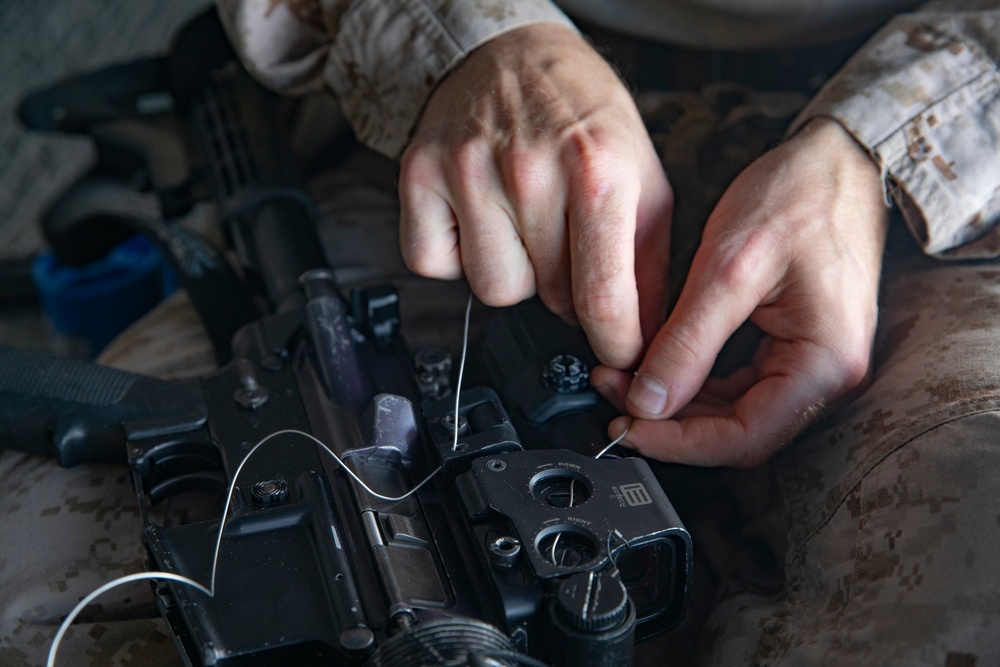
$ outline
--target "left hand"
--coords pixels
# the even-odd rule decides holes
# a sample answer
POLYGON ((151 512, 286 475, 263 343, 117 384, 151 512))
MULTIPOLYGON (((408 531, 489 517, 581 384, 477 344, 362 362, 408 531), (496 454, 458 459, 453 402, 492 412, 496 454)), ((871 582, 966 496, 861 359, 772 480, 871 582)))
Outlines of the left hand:
POLYGON ((676 307, 651 344, 635 376, 603 366, 594 370, 592 381, 599 391, 633 416, 617 418, 608 429, 613 438, 630 424, 626 444, 651 458, 698 465, 758 466, 811 422, 824 408, 860 385, 868 376, 877 315, 877 291, 888 218, 878 166, 841 126, 831 119, 815 118, 788 141, 751 164, 732 183, 712 213, 676 307), (709 378, 709 373, 724 343, 748 319, 766 334, 751 364, 726 378, 709 378))
POLYGON ((400 178, 400 244, 406 265, 420 275, 439 278, 466 277, 474 293, 488 306, 507 306, 537 293, 551 311, 580 324, 600 362, 616 368, 632 368, 663 318, 673 193, 632 96, 611 68, 578 33, 558 24, 532 24, 501 34, 482 45, 444 79, 429 100, 402 160, 400 178))

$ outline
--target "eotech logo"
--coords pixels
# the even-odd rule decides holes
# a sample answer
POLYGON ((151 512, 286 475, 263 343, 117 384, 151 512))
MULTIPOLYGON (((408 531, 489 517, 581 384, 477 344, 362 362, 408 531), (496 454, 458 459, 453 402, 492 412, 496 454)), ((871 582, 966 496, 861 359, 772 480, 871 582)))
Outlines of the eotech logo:
POLYGON ((630 484, 622 485, 618 488, 624 497, 627 504, 634 507, 653 503, 652 499, 645 487, 642 483, 634 483, 630 484))

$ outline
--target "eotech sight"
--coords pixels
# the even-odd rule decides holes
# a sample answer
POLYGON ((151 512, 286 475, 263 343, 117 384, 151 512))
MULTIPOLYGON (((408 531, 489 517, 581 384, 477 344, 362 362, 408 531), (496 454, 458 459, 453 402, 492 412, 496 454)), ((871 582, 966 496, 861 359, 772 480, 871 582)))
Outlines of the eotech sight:
POLYGON ((158 196, 166 219, 182 214, 201 195, 211 193, 246 280, 238 279, 219 252, 177 225, 118 216, 115 224, 145 232, 165 252, 202 316, 224 367, 197 381, 169 382, 8 348, 0 350, 3 435, 23 449, 54 454, 66 465, 85 460, 127 460, 133 471, 151 570, 175 573, 214 586, 214 597, 174 581, 157 581, 154 594, 189 665, 622 665, 631 662, 635 644, 678 623, 686 608, 692 563, 691 540, 644 459, 597 455, 613 410, 587 385, 588 348, 581 334, 560 322, 536 301, 497 312, 471 349, 463 388, 455 402, 457 364, 441 347, 409 351, 401 333, 400 298, 391 285, 368 285, 344 294, 320 250, 312 202, 293 182, 270 110, 275 101, 240 69, 211 13, 181 32, 170 56, 81 77, 28 98, 22 111, 31 126, 89 132, 107 164, 56 204, 48 233, 54 242, 102 216, 82 214, 74 202, 112 199, 139 180, 158 196), (233 494, 208 520, 170 526, 157 524, 151 509, 162 500, 194 490, 224 492, 238 473, 233 494), (174 109, 144 118, 128 117, 137 97, 168 93, 174 109), (226 523, 214 563, 223 508, 226 523), (373 492, 348 476, 346 466, 373 492))

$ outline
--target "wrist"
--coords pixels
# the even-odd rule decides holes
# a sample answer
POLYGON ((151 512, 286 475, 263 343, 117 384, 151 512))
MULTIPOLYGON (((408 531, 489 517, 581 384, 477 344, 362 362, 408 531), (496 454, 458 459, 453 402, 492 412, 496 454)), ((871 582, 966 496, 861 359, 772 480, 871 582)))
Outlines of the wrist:
POLYGON ((878 226, 883 233, 887 227, 888 217, 886 210, 889 206, 886 191, 885 175, 879 163, 862 143, 838 121, 830 117, 818 116, 808 121, 788 140, 792 142, 802 142, 804 148, 824 161, 849 187, 851 192, 861 201, 868 202, 877 201, 878 218, 882 224, 878 226))
POLYGON ((788 141, 803 141, 809 148, 825 158, 833 160, 838 165, 845 167, 860 178, 881 185, 882 173, 879 163, 870 153, 866 147, 861 143, 838 121, 830 117, 818 116, 811 119, 798 130, 788 141))

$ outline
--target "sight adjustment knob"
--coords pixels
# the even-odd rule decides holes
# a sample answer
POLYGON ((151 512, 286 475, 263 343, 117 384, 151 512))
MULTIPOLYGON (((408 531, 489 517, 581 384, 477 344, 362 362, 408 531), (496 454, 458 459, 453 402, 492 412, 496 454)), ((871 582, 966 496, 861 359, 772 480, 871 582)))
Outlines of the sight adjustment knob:
POLYGON ((596 633, 606 632, 620 625, 628 617, 629 601, 627 591, 619 578, 607 572, 587 572, 572 575, 563 580, 559 588, 556 599, 556 611, 560 619, 568 625, 576 629, 596 633))

